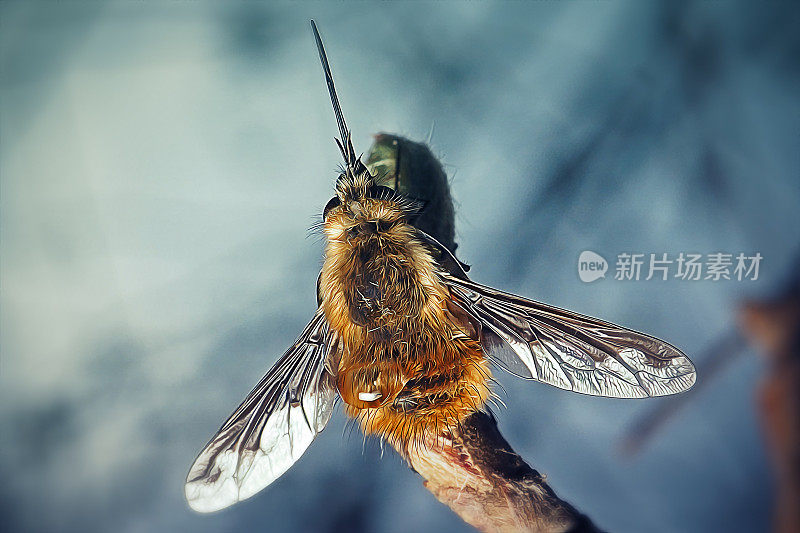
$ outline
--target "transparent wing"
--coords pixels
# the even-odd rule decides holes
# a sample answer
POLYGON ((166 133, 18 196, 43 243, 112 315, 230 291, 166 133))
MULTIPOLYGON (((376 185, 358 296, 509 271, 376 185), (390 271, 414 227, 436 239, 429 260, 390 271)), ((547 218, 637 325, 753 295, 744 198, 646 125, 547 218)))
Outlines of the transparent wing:
POLYGON ((696 376, 693 364, 680 350, 662 340, 603 321, 526 299, 445 274, 443 279, 450 289, 454 301, 480 329, 481 344, 488 357, 513 374, 584 394, 612 397, 635 398, 673 394, 687 390, 694 384, 696 376))
POLYGON ((325 365, 331 339, 323 312, 319 310, 296 341, 266 374, 206 446, 196 459, 187 477, 185 492, 190 507, 199 512, 215 511, 252 496, 283 474, 304 452, 318 433, 322 431, 330 418, 336 398, 335 380, 325 365))

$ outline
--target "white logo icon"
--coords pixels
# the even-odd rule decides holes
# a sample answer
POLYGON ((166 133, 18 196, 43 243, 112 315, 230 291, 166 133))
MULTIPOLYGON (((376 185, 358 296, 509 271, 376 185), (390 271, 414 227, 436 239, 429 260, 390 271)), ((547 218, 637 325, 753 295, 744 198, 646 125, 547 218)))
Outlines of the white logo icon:
POLYGON ((604 278, 605 274, 608 269, 608 263, 602 256, 592 251, 587 250, 581 253, 578 260, 578 274, 581 280, 586 283, 592 282, 600 278, 604 278))

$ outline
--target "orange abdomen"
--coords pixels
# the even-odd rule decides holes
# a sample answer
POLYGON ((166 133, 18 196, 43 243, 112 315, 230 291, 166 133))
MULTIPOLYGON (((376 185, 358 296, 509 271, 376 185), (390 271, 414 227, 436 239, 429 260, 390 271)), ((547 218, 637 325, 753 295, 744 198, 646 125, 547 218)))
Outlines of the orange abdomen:
POLYGON ((376 342, 367 335, 352 335, 340 338, 341 356, 339 360, 337 384, 348 415, 358 419, 366 434, 377 434, 404 448, 420 440, 425 433, 437 434, 446 428, 455 426, 484 405, 489 397, 490 372, 478 342, 465 334, 462 327, 452 320, 452 315, 442 312, 445 321, 434 324, 423 321, 392 342, 376 342))

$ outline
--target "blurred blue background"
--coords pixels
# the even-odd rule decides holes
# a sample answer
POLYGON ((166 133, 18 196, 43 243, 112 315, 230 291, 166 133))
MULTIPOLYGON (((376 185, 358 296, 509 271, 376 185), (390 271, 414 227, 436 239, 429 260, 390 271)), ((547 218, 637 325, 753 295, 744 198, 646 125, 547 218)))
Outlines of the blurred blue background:
MULTIPOLYGON (((477 281, 658 335, 700 360, 708 344, 733 326, 737 301, 769 294, 788 276, 800 241, 798 4, 608 2, 378 4, 364 3, 1 3, 0 38, 1 301, 0 508, 5 529, 20 531, 467 531, 460 520, 432 497, 397 456, 355 433, 343 436, 344 418, 340 413, 294 468, 257 497, 212 516, 193 515, 182 498, 183 479, 198 450, 312 316, 322 245, 306 233, 331 195, 339 153, 331 138, 337 133, 307 20, 313 16, 321 27, 357 151, 367 151, 371 134, 384 130, 425 141, 435 123, 431 144, 452 178, 460 255, 477 281), (757 282, 578 280, 577 255, 588 248, 612 261, 618 252, 760 252, 764 258, 757 282)), ((617 443, 628 426, 660 400, 627 401, 586 397, 502 376, 508 408, 498 413, 502 433, 560 494, 611 532, 765 531, 769 526, 771 482, 752 397, 762 364, 751 350, 705 387, 635 459, 619 454, 617 443)))

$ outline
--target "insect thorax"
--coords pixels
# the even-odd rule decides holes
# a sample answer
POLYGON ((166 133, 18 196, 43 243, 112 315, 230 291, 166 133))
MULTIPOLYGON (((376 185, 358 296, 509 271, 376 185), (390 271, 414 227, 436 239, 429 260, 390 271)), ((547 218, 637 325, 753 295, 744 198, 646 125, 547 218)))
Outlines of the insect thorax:
POLYGON ((321 280, 323 306, 334 330, 343 330, 357 325, 375 342, 390 342, 407 333, 408 329, 421 322, 426 312, 431 312, 445 296, 445 290, 436 280, 434 272, 435 264, 426 248, 414 239, 412 228, 398 219, 380 211, 385 207, 368 205, 368 201, 355 208, 367 211, 354 218, 345 214, 337 214, 326 222, 327 247, 321 280))

